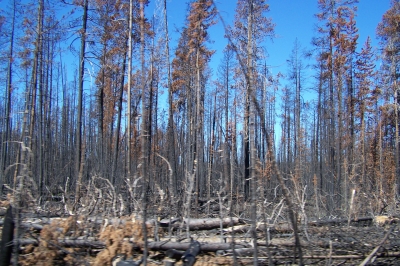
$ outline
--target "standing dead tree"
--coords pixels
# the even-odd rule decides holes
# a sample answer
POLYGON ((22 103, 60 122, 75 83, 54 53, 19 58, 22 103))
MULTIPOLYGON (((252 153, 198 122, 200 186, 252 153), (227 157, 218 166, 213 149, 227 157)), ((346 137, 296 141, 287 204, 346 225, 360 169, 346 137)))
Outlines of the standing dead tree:
MULTIPOLYGON (((292 225, 294 233, 295 239, 295 246, 298 252, 299 261, 299 265, 303 265, 303 258, 302 249, 300 243, 300 239, 298 231, 297 221, 294 209, 295 209, 291 195, 286 185, 283 177, 277 164, 273 147, 272 139, 269 132, 266 127, 265 119, 265 115, 263 113, 263 109, 261 108, 253 91, 249 91, 251 92, 250 97, 257 113, 261 121, 261 128, 266 139, 268 151, 270 155, 272 170, 276 175, 282 190, 288 209, 289 219, 292 225)), ((228 39, 238 57, 239 63, 243 73, 247 73, 247 64, 244 63, 244 59, 240 55, 236 46, 229 35, 227 34, 228 39)), ((223 18, 218 11, 218 15, 224 26, 226 32, 226 27, 223 18)), ((248 85, 252 82, 248 80, 250 75, 245 75, 248 85)), ((215 2, 213 2, 214 6, 217 8, 215 2)))

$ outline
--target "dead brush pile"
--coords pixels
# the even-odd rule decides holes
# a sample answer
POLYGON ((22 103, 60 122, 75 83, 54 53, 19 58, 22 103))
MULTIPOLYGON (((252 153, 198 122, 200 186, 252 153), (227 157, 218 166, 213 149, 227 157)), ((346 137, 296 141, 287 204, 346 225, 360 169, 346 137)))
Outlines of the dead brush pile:
MULTIPOLYGON (((37 239, 37 244, 32 244, 24 246, 19 257, 19 264, 24 266, 35 265, 41 265, 45 266, 56 265, 111 265, 112 258, 118 254, 124 254, 128 257, 133 257, 137 254, 141 253, 140 248, 143 244, 143 238, 142 221, 133 219, 129 217, 124 218, 108 223, 106 221, 104 225, 96 227, 95 222, 90 229, 90 224, 82 217, 71 216, 65 219, 55 219, 49 224, 44 226, 39 235, 35 237, 30 233, 29 237, 37 239), (105 248, 100 250, 89 249, 86 247, 74 245, 73 247, 68 247, 63 240, 80 240, 89 241, 98 240, 105 244, 105 248)), ((151 225, 147 224, 147 231, 152 233, 151 225)))
POLYGON ((38 245, 36 246, 32 244, 27 246, 22 250, 22 254, 19 258, 19 265, 56 265, 65 263, 70 264, 76 263, 82 257, 78 255, 83 251, 79 248, 64 248, 59 244, 60 239, 73 238, 77 238, 81 236, 85 233, 84 223, 80 222, 76 217, 72 216, 66 219, 54 219, 49 225, 45 225, 41 231, 38 240, 38 245))
MULTIPOLYGON (((143 242, 143 238, 142 221, 140 220, 131 219, 124 223, 120 223, 116 225, 106 225, 101 231, 99 235, 99 239, 105 243, 106 248, 99 253, 97 255, 94 261, 94 265, 110 265, 113 257, 119 254, 124 254, 128 257, 134 257, 134 252, 138 250, 138 246, 142 246, 143 242)), ((147 232, 152 232, 147 224, 147 232)))

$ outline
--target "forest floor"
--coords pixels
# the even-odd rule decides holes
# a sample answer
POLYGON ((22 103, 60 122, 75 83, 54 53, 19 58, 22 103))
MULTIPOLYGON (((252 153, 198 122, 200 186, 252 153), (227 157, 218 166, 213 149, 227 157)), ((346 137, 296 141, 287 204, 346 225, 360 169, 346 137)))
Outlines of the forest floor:
MULTIPOLYGON (((24 212, 20 228, 20 246, 19 265, 110 265, 114 256, 121 253, 134 260, 138 260, 142 257, 144 245, 143 238, 143 221, 130 217, 111 218, 97 217, 82 217, 72 216, 61 218, 53 218, 33 217, 24 212)), ((363 217, 349 222, 345 219, 321 220, 299 225, 303 261, 305 265, 365 265, 363 261, 371 265, 400 265, 400 223, 398 218, 382 217, 378 219, 373 217, 363 217)), ((251 226, 243 220, 235 219, 235 227, 232 222, 223 224, 222 230, 219 222, 202 230, 202 223, 214 222, 220 219, 204 218, 189 220, 200 225, 190 227, 190 237, 200 243, 201 251, 196 257, 195 266, 208 265, 253 265, 254 244, 251 235, 251 226)), ((162 223, 151 220, 146 223, 148 234, 148 265, 185 265, 179 258, 188 247, 191 241, 187 237, 186 224, 178 220, 162 223), (167 228, 171 224, 172 232, 167 228)), ((298 265, 299 261, 292 230, 290 224, 283 222, 267 225, 260 222, 257 226, 257 265, 269 265, 268 253, 270 254, 274 265, 298 265)), ((0 230, 3 225, 3 219, 0 219, 0 230)))

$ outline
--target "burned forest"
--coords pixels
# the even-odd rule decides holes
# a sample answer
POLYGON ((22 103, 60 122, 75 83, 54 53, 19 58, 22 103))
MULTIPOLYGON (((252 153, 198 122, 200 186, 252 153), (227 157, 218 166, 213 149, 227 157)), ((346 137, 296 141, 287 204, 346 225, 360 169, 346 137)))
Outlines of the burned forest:
POLYGON ((293 16, 289 53, 280 40, 288 37, 279 23, 279 15, 306 12, 281 1, 255 0, 220 1, 206 0, 5 0, 0 9, 0 265, 283 265, 397 265, 400 260, 400 0, 387 0, 371 3, 354 0, 306 0, 314 14, 304 16, 304 20, 310 21, 312 36, 304 42, 304 32, 297 32, 294 26, 301 23, 293 16), (366 10, 379 18, 370 36, 366 36, 366 10), (274 42, 283 48, 277 52, 274 42))

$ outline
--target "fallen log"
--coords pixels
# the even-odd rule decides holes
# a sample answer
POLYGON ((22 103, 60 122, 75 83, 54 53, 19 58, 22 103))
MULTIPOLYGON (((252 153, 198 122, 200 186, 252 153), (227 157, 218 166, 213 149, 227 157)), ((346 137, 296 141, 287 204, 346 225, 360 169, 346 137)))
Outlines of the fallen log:
MULTIPOLYGON (((307 224, 310 226, 316 226, 331 225, 335 225, 348 224, 349 220, 346 218, 342 219, 332 219, 315 221, 311 221, 307 224)), ((350 223, 356 223, 365 222, 372 223, 374 219, 374 217, 360 217, 358 218, 352 219, 351 218, 350 223)))
MULTIPOLYGON (((265 232, 265 229, 269 229, 272 232, 282 233, 291 232, 293 231, 291 225, 288 223, 268 224, 266 224, 262 222, 258 222, 256 226, 256 230, 261 232, 265 232)), ((250 224, 243 224, 241 225, 237 225, 229 227, 225 229, 223 229, 223 232, 228 233, 245 233, 249 231, 251 226, 250 224)))
POLYGON ((226 227, 239 224, 241 222, 239 218, 234 217, 232 218, 225 218, 221 219, 217 218, 192 219, 190 219, 185 218, 183 221, 183 226, 182 223, 177 219, 173 219, 172 218, 171 223, 169 219, 164 219, 160 221, 160 226, 163 227, 168 227, 170 223, 172 228, 178 228, 182 226, 182 228, 187 228, 187 224, 189 224, 189 230, 209 230, 213 229, 220 228, 222 222, 222 227, 226 227))
POLYGON ((236 249, 233 250, 231 249, 225 250, 219 250, 216 252, 218 256, 229 256, 233 254, 233 253, 238 257, 250 257, 254 255, 254 249, 252 248, 240 248, 236 249))
MULTIPOLYGON (((206 218, 202 219, 183 219, 183 228, 186 228, 186 224, 189 223, 189 230, 208 230, 213 229, 220 228, 221 222, 224 228, 229 226, 236 225, 242 222, 237 218, 223 218, 222 220, 218 218, 206 218)), ((99 225, 104 224, 115 225, 124 224, 132 218, 120 219, 122 218, 108 218, 90 217, 85 219, 77 219, 77 222, 85 222, 99 225)), ((69 218, 44 218, 40 218, 28 219, 22 222, 21 225, 26 228, 32 228, 40 231, 44 225, 49 224, 56 220, 65 220, 69 218)), ((168 219, 164 219, 159 222, 160 227, 168 227, 170 223, 173 228, 179 228, 181 225, 181 219, 175 218, 170 220, 168 219)), ((156 222, 154 219, 145 221, 148 226, 154 226, 156 222)), ((0 219, 0 226, 4 224, 4 219, 0 219)))
MULTIPOLYGON (((101 241, 96 240, 95 238, 77 239, 62 238, 55 241, 48 241, 48 243, 61 246, 70 247, 76 247, 102 249, 106 247, 105 243, 101 241)), ((171 249, 184 251, 189 249, 191 243, 185 242, 184 243, 178 242, 162 241, 157 242, 149 242, 147 247, 151 250, 158 251, 166 251, 171 249)), ((200 243, 201 251, 208 252, 215 252, 218 250, 226 250, 231 248, 231 244, 227 243, 200 243)), ((39 245, 39 240, 31 238, 25 238, 23 239, 19 239, 19 243, 21 246, 32 245, 39 245)), ((134 248, 143 248, 143 243, 132 243, 134 248)), ((238 243, 234 246, 239 248, 243 248, 246 246, 238 243)))
MULTIPOLYGON (((104 242, 92 239, 69 239, 65 238, 63 239, 59 239, 56 241, 46 241, 50 244, 52 244, 67 247, 76 247, 89 248, 102 249, 106 247, 105 243, 104 242)), ((23 239, 19 239, 19 242, 20 246, 33 245, 37 245, 39 244, 39 240, 31 238, 25 238, 23 239)))
MULTIPOLYGON (((177 250, 187 250, 191 244, 186 242, 185 243, 175 242, 151 242, 149 243, 148 244, 148 248, 152 250, 159 250, 157 251, 164 250, 174 249, 177 250)), ((231 244, 227 243, 200 243, 201 247, 201 251, 208 252, 215 252, 218 250, 226 250, 231 248, 231 244)), ((235 247, 239 248, 243 248, 246 246, 239 244, 241 243, 236 243, 235 247)))
MULTIPOLYGON (((286 222, 274 224, 266 224, 263 222, 258 222, 256 226, 256 230, 263 232, 266 228, 266 227, 273 232, 283 233, 288 232, 292 232, 293 230, 290 224, 286 222)), ((307 223, 308 226, 313 227, 348 224, 348 219, 331 219, 327 220, 312 221, 307 223)), ((234 226, 226 227, 223 231, 227 233, 244 233, 250 230, 250 224, 238 224, 240 225, 235 224, 234 226)), ((374 221, 374 217, 359 217, 350 221, 350 223, 354 224, 366 222, 367 223, 371 223, 374 221)))
MULTIPOLYGON (((254 253, 254 248, 242 248, 240 249, 234 249, 235 253, 238 258, 252 257, 254 253)), ((348 254, 346 255, 331 255, 330 258, 333 259, 365 259, 367 255, 363 254, 348 254)), ((400 252, 382 252, 373 254, 378 258, 396 258, 400 257, 400 252)), ((311 260, 316 259, 321 260, 327 259, 327 255, 304 255, 303 259, 309 259, 311 260)), ((230 256, 233 254, 233 250, 229 249, 231 250, 218 251, 217 254, 219 256, 230 256)), ((276 260, 289 259, 293 258, 293 256, 285 255, 276 255, 271 257, 276 260)), ((268 257, 260 256, 259 259, 268 259, 268 257)))
POLYGON ((176 223, 182 221, 178 218, 173 218, 169 219, 163 219, 159 221, 160 226, 163 227, 169 227, 170 223, 171 225, 171 226, 176 223))
POLYGON ((185 252, 185 251, 173 249, 170 249, 166 251, 166 256, 171 259, 178 260, 180 260, 184 254, 185 252))
MULTIPOLYGON (((346 255, 331 255, 330 258, 333 259, 341 259, 339 260, 345 259, 343 260, 352 259, 363 259, 367 256, 363 254, 350 254, 346 255)), ((380 253, 376 253, 376 257, 379 258, 399 258, 400 256, 400 252, 382 252, 380 253)), ((303 259, 323 259, 321 260, 327 259, 327 255, 304 255, 303 259)), ((273 256, 273 258, 278 260, 283 259, 292 259, 293 257, 294 256, 276 255, 278 256, 273 256)), ((259 257, 259 259, 266 259, 269 257, 259 257)))
POLYGON ((201 246, 199 242, 195 240, 192 239, 188 249, 187 249, 182 257, 182 260, 185 266, 193 266, 196 260, 196 256, 200 253, 201 246))
POLYGON ((223 229, 223 232, 228 233, 244 233, 250 230, 250 224, 245 224, 243 225, 237 225, 233 226, 223 229))

